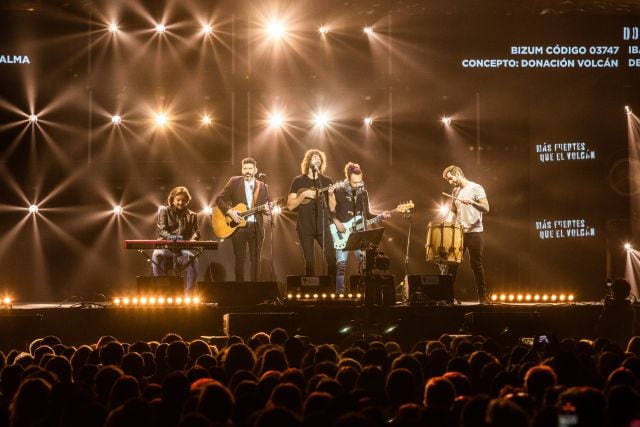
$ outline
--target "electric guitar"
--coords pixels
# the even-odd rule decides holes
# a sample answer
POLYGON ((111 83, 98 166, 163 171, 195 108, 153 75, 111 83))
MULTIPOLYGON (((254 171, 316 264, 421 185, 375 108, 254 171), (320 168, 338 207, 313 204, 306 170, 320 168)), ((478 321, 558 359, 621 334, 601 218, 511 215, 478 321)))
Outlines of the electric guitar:
MULTIPOLYGON (((255 214, 269 210, 269 204, 260 205, 250 209, 248 209, 245 203, 239 203, 233 207, 241 218, 241 222, 236 222, 228 215, 217 207, 214 208, 211 219, 214 233, 218 238, 226 238, 230 236, 239 228, 246 227, 248 223, 245 218, 255 214)), ((271 208, 284 205, 284 200, 283 198, 270 202, 271 208)))
MULTIPOLYGON (((339 232, 335 223, 330 224, 330 230, 333 240, 335 249, 343 249, 346 245, 348 239, 353 231, 360 231, 364 230, 364 224, 362 215, 357 215, 347 222, 343 223, 346 229, 344 233, 339 232)), ((400 204, 394 209, 388 212, 390 213, 399 212, 407 212, 414 208, 414 203, 410 200, 409 202, 400 204)), ((367 226, 380 222, 384 219, 384 214, 380 214, 373 218, 365 221, 367 226)))
MULTIPOLYGON (((309 189, 313 190, 318 192, 319 195, 322 194, 328 190, 331 186, 336 184, 332 184, 328 186, 327 186, 317 189, 315 187, 309 188, 302 188, 297 191, 296 194, 299 195, 303 192, 309 189)), ((307 204, 314 199, 309 198, 305 198, 300 204, 307 204)))

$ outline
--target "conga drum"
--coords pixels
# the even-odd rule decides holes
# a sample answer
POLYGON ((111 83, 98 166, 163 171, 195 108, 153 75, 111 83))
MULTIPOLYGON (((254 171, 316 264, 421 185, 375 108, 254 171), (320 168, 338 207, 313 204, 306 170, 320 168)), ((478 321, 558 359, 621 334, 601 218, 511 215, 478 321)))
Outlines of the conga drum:
POLYGON ((439 221, 433 221, 428 224, 426 240, 426 261, 439 264, 458 264, 462 262, 464 250, 463 245, 463 230, 462 225, 458 223, 439 221))

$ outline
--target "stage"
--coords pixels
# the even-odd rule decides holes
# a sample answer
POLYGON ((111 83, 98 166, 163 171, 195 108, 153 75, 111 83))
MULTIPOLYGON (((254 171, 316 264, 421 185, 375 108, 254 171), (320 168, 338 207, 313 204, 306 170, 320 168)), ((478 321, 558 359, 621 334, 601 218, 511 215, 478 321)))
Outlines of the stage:
POLYGON ((239 335, 245 338, 258 331, 268 331, 276 327, 284 327, 289 333, 302 336, 314 343, 333 343, 344 346, 368 334, 378 335, 382 341, 394 340, 400 343, 404 351, 409 351, 416 341, 428 339, 436 339, 442 334, 480 334, 494 337, 505 342, 533 336, 537 333, 554 333, 559 338, 567 337, 594 338, 599 317, 603 311, 602 304, 596 302, 555 304, 496 304, 484 305, 465 303, 438 305, 421 305, 369 306, 352 304, 296 303, 285 302, 238 306, 222 306, 207 303, 178 307, 126 307, 100 303, 71 301, 67 303, 19 303, 0 309, 1 350, 26 349, 29 342, 35 338, 55 334, 67 345, 94 344, 101 335, 112 335, 124 342, 160 340, 166 332, 176 332, 188 340, 203 337, 216 337, 210 341, 223 344, 225 335, 239 335))

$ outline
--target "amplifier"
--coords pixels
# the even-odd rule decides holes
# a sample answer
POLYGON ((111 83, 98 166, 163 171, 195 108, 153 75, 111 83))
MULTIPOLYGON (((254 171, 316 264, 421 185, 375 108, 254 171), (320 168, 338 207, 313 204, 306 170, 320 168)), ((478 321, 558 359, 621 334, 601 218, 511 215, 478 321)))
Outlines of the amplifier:
POLYGON ((320 294, 324 293, 328 294, 335 293, 335 284, 330 280, 330 276, 310 276, 288 275, 286 278, 286 294, 320 294))
POLYGON ((453 290, 453 280, 451 275, 407 275, 404 280, 403 293, 403 297, 404 301, 410 304, 420 304, 445 301, 452 304, 454 299, 453 290))

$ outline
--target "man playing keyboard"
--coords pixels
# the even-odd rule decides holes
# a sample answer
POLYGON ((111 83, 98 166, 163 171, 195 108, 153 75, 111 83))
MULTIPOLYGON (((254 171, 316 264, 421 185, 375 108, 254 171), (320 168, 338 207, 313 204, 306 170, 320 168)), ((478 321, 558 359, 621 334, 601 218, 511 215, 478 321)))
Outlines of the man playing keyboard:
MULTIPOLYGON (((158 208, 157 226, 159 239, 176 241, 187 240, 198 241, 200 237, 196 213, 186 208, 191 199, 191 195, 186 187, 178 186, 171 190, 167 199, 167 205, 158 208)), ((184 269, 186 274, 185 293, 189 294, 195 291, 195 286, 198 270, 197 258, 191 251, 181 250, 178 256, 168 249, 154 249, 152 256, 152 266, 154 276, 165 275, 165 268, 168 264, 180 269, 184 269)))

